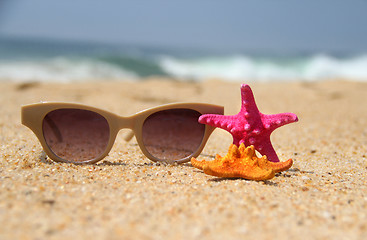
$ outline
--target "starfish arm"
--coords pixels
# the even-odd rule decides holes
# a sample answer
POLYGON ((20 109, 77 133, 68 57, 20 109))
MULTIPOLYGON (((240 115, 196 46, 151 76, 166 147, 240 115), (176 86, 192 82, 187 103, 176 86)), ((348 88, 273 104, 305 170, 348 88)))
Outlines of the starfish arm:
POLYGON ((212 114, 205 114, 199 117, 199 123, 210 125, 216 127, 221 128, 227 131, 232 132, 233 132, 236 126, 236 115, 234 116, 228 116, 212 114))
POLYGON ((256 150, 258 150, 261 155, 266 155, 269 161, 272 162, 279 162, 279 159, 271 143, 270 138, 268 139, 263 139, 260 143, 256 150))
POLYGON ((203 170, 203 168, 207 163, 208 162, 204 160, 200 160, 202 161, 195 159, 197 158, 192 157, 191 160, 191 162, 192 166, 201 170, 203 170))
POLYGON ((270 163, 269 166, 271 166, 271 167, 276 173, 279 172, 285 171, 289 169, 293 164, 293 160, 291 159, 288 160, 283 162, 276 163, 272 162, 268 162, 270 163))
POLYGON ((201 170, 203 170, 205 166, 209 165, 213 165, 214 166, 220 164, 222 157, 218 154, 217 153, 214 160, 207 161, 205 160, 198 160, 192 156, 191 161, 192 166, 201 170))
POLYGON ((219 177, 230 178, 244 178, 244 179, 260 181, 261 180, 268 180, 274 177, 275 176, 275 172, 271 169, 263 169, 259 167, 250 167, 242 169, 230 168, 224 169, 216 166, 212 166, 206 165, 203 169, 206 174, 219 177))
POLYGON ((259 113, 258 107, 257 107, 253 93, 249 85, 245 84, 242 84, 241 87, 241 112, 244 114, 246 114, 246 112, 251 115, 258 115, 259 113))
POLYGON ((271 169, 264 169, 257 167, 256 168, 249 172, 243 171, 239 171, 238 173, 241 177, 249 180, 253 180, 257 181, 266 180, 272 179, 275 175, 275 172, 271 169))
POLYGON ((206 165, 203 169, 204 173, 209 175, 219 177, 230 178, 239 177, 234 175, 233 171, 229 170, 225 171, 224 172, 222 168, 213 166, 206 165))
POLYGON ((272 131, 276 129, 277 128, 290 123, 297 122, 298 120, 298 118, 296 114, 290 113, 280 113, 278 114, 273 114, 269 115, 265 114, 261 114, 261 119, 265 128, 266 129, 272 131))
POLYGON ((269 168, 273 170, 276 173, 288 170, 293 164, 293 160, 291 159, 288 160, 283 162, 272 162, 268 161, 264 154, 264 156, 260 159, 259 160, 259 166, 262 168, 269 168))

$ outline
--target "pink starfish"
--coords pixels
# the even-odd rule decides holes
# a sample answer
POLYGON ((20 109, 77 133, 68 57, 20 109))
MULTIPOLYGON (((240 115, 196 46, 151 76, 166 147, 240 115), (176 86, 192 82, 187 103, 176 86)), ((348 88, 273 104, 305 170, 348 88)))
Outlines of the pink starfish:
POLYGON ((221 128, 231 133, 233 137, 233 144, 239 146, 242 142, 247 146, 254 145, 255 149, 262 155, 266 155, 269 161, 275 162, 279 162, 279 159, 270 141, 270 134, 277 128, 289 123, 299 121, 296 115, 292 113, 284 113, 268 115, 261 113, 258 109, 251 89, 249 85, 241 84, 241 90, 242 104, 240 112, 238 114, 231 116, 208 114, 203 115, 199 118, 199 122, 221 128))

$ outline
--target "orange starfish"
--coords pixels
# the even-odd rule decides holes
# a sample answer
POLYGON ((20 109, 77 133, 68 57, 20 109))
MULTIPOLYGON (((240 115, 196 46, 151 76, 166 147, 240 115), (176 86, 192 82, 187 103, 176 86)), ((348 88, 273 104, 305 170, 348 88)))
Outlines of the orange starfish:
POLYGON ((266 180, 270 179, 274 177, 275 173, 283 171, 289 169, 293 163, 293 159, 283 162, 270 162, 264 154, 261 158, 257 157, 254 146, 252 145, 246 148, 243 143, 238 147, 233 144, 230 145, 229 150, 226 156, 222 157, 217 154, 213 161, 199 161, 193 157, 191 160, 192 165, 197 168, 203 170, 206 174, 219 177, 234 178, 243 178, 251 180, 266 180))

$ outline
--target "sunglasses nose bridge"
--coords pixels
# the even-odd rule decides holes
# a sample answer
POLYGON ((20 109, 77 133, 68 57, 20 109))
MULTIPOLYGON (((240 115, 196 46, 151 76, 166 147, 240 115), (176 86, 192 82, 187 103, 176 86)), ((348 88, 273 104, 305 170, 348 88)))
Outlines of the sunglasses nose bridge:
POLYGON ((132 129, 133 129, 134 125, 134 119, 131 117, 119 117, 118 122, 118 128, 121 129, 127 128, 132 129))

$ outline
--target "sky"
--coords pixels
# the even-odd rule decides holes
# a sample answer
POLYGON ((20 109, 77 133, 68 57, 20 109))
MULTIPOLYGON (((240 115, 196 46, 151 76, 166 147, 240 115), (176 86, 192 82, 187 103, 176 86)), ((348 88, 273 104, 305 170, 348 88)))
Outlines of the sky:
POLYGON ((183 48, 200 48, 218 50, 243 50, 248 49, 278 51, 342 51, 367 52, 367 0, 186 0, 68 0, 0 0, 0 36, 9 36, 87 41, 107 43, 136 44, 148 46, 157 46, 183 48))

